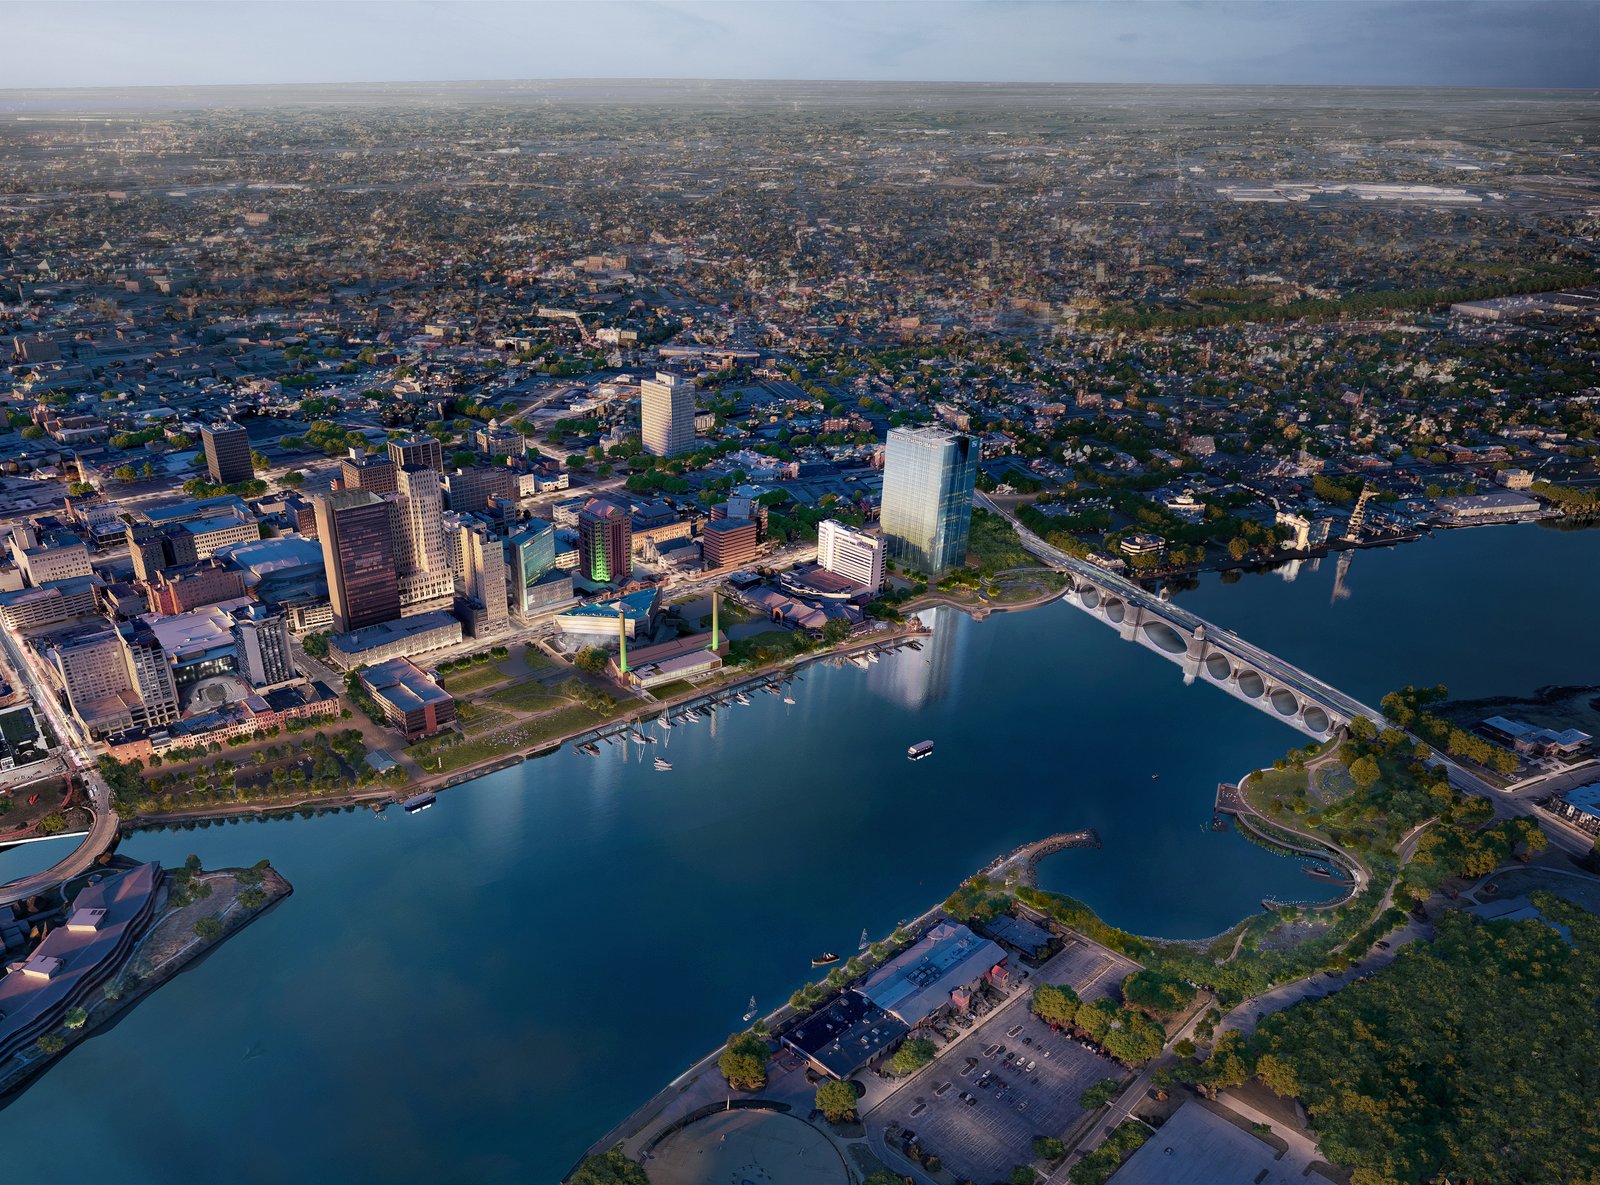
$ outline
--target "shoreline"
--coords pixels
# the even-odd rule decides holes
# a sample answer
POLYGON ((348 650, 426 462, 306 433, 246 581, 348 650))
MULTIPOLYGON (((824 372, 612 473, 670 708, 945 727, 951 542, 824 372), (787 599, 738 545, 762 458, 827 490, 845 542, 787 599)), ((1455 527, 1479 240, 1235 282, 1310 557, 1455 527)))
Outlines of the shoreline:
MULTIPOLYGON (((93 1004, 86 1006, 88 1020, 77 1030, 64 1030, 65 1044, 56 1053, 42 1054, 22 1063, 0 1079, 0 1112, 18 1098, 40 1077, 77 1046, 99 1034, 109 1032, 133 1007, 186 970, 200 965, 215 950, 257 920, 271 912, 294 891, 292 884, 269 865, 263 869, 262 889, 269 895, 267 901, 257 909, 246 910, 224 920, 224 931, 212 940, 199 940, 197 945, 174 954, 116 999, 109 998, 101 991, 93 1004)), ((162 892, 167 895, 160 912, 139 939, 125 961, 107 980, 108 984, 122 978, 138 956, 145 943, 161 926, 184 907, 170 908, 170 885, 163 885, 162 892)), ((234 874, 242 869, 216 869, 207 875, 234 874)))
POLYGON ((447 773, 408 782, 399 790, 387 787, 365 791, 357 790, 319 798, 303 798, 288 802, 243 803, 124 817, 117 837, 167 825, 238 818, 264 818, 305 812, 343 811, 346 807, 381 804, 388 806, 420 794, 437 793, 560 751, 565 746, 601 737, 717 695, 731 694, 771 680, 776 675, 792 676, 806 666, 830 658, 842 658, 885 645, 896 650, 910 641, 930 636, 931 631, 910 621, 869 637, 848 641, 840 646, 801 655, 739 673, 727 681, 696 688, 664 700, 636 704, 612 716, 561 735, 523 753, 508 753, 447 773))

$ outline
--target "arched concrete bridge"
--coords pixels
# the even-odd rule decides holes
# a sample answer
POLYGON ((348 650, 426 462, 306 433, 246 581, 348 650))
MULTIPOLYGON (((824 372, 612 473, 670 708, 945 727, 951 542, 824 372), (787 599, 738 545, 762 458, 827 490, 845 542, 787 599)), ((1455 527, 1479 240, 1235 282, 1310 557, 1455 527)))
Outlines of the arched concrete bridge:
POLYGON ((1063 599, 1118 631, 1123 639, 1139 643, 1181 666, 1186 684, 1198 680, 1214 686, 1316 739, 1323 739, 1361 714, 1383 727, 1383 715, 1302 670, 1123 577, 1045 543, 979 491, 974 499, 1012 522, 1025 549, 1063 574, 1069 581, 1063 599))

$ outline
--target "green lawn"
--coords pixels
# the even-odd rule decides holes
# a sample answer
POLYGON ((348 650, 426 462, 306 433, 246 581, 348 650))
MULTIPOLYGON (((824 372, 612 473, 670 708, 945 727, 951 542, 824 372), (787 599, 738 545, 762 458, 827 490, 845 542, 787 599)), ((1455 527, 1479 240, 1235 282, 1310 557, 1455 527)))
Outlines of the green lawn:
POLYGON ((988 574, 1011 568, 1038 565, 1037 561, 1023 549, 1015 530, 1008 521, 999 515, 979 508, 973 511, 969 539, 968 563, 975 563, 982 573, 988 574))
POLYGON ((448 674, 442 680, 444 688, 453 695, 458 696, 472 693, 506 681, 506 676, 493 666, 489 666, 448 674))
POLYGON ((525 711, 538 710, 552 706, 566 698, 537 680, 525 680, 500 689, 491 693, 487 698, 494 703, 505 707, 525 711))

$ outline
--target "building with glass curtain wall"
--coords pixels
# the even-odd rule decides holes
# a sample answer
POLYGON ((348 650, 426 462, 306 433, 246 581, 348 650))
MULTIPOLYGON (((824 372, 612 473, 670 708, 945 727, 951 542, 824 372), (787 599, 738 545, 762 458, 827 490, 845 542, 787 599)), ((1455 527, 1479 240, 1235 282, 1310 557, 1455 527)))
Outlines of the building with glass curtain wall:
POLYGON ((935 577, 966 562, 978 449, 970 436, 933 427, 895 428, 887 435, 880 528, 889 561, 935 577))

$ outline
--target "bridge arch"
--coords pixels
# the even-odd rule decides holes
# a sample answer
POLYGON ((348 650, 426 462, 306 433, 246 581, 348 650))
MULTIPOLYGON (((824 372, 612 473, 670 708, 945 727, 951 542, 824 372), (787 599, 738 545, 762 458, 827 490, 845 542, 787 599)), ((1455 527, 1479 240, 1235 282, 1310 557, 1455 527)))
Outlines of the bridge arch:
POLYGON ((1078 596, 1082 605, 1091 610, 1099 606, 1101 599, 1101 593, 1099 588, 1093 584, 1087 582, 1077 589, 1078 596))
POLYGON ((1115 624, 1121 624, 1126 615, 1126 607, 1122 601, 1114 597, 1109 597, 1104 602, 1102 611, 1107 620, 1115 624))
POLYGON ((1284 688, 1279 687, 1273 689, 1269 695, 1269 701, 1273 707, 1282 717, 1294 717, 1300 713, 1301 705, 1297 697, 1291 692, 1284 688))
POLYGON ((1252 700, 1261 698, 1266 689, 1265 681, 1259 673, 1249 668, 1239 670, 1237 681, 1238 688, 1243 695, 1252 700))
POLYGON ((1332 722, 1326 711, 1316 704, 1306 706, 1302 714, 1302 722, 1313 732, 1319 734, 1326 734, 1330 730, 1332 722))
POLYGON ((1213 653, 1206 658, 1204 665, 1207 675, 1216 682, 1226 682, 1233 674, 1233 668, 1227 657, 1220 653, 1213 653))
POLYGON ((1187 654, 1188 645, 1185 639, 1169 624, 1159 620, 1145 623, 1143 627, 1146 638, 1155 646, 1169 655, 1187 654))

